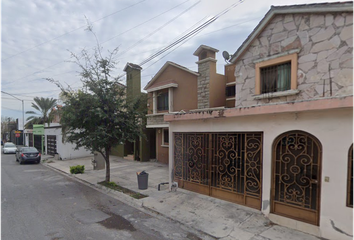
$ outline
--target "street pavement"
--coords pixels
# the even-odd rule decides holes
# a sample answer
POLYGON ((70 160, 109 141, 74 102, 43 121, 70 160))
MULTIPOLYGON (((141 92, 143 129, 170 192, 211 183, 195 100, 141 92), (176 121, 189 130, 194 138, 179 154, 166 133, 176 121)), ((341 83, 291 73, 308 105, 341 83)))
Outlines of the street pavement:
POLYGON ((99 240, 163 240, 169 239, 178 240, 215 240, 213 238, 193 229, 180 224, 161 216, 150 214, 140 208, 132 207, 102 191, 94 188, 68 175, 61 174, 42 165, 34 164, 20 164, 16 162, 14 154, 1 154, 1 239, 6 240, 99 240))
POLYGON ((76 180, 81 181, 106 193, 133 207, 152 213, 160 215, 201 232, 213 238, 224 240, 272 240, 279 239, 295 240, 299 239, 314 240, 321 239, 315 236, 285 227, 274 224, 259 211, 246 207, 179 188, 172 192, 168 190, 168 185, 160 185, 160 191, 158 191, 158 185, 163 182, 168 182, 168 165, 157 163, 159 162, 141 162, 129 160, 114 156, 110 156, 111 168, 111 181, 116 183, 121 186, 148 196, 148 197, 140 199, 136 199, 125 194, 103 187, 97 183, 105 180, 106 170, 94 170, 91 162, 94 156, 69 160, 54 160, 53 156, 43 155, 43 165, 70 176, 76 180), (144 190, 138 190, 137 173, 144 170, 149 173, 148 180, 148 189, 144 190), (82 174, 70 174, 70 166, 75 166, 78 165, 85 165, 85 172, 82 174))

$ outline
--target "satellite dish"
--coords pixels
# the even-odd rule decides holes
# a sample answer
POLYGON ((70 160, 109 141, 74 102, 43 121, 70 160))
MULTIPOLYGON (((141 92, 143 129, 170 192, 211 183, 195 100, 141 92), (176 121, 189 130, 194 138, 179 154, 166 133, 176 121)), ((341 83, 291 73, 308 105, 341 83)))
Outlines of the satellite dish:
POLYGON ((226 61, 229 60, 230 56, 228 52, 227 51, 223 51, 222 54, 224 58, 226 61))
POLYGON ((231 57, 231 56, 227 51, 223 51, 222 54, 222 55, 225 59, 225 62, 229 62, 229 61, 231 57))

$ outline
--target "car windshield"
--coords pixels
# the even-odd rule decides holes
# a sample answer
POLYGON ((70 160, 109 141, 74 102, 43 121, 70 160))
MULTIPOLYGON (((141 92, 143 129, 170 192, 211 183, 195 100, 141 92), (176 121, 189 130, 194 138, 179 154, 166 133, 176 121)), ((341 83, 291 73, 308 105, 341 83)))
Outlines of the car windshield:
POLYGON ((24 148, 23 147, 22 152, 26 153, 33 152, 38 152, 38 150, 36 148, 32 147, 27 147, 29 148, 24 148))
POLYGON ((16 147, 16 145, 12 143, 5 143, 4 147, 7 148, 11 148, 16 147))

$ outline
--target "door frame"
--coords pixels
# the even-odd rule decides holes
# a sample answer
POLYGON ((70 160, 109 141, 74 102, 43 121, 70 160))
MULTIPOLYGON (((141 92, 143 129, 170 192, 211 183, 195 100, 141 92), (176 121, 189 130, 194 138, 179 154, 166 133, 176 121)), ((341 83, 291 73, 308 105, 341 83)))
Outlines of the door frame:
MULTIPOLYGON (((272 150, 271 167, 271 174, 270 209, 270 213, 282 216, 299 221, 314 225, 319 226, 320 220, 321 200, 322 176, 322 172, 323 148, 321 142, 315 136, 308 132, 300 130, 293 130, 291 131, 283 132, 276 137, 273 142, 271 152, 272 150), (275 171, 276 145, 284 136, 292 134, 292 133, 296 133, 305 135, 308 137, 310 137, 314 144, 316 144, 318 148, 318 167, 317 186, 318 190, 316 200, 317 210, 316 217, 316 221, 308 221, 302 218, 298 218, 285 213, 277 212, 275 204, 276 204, 275 197, 275 171)), ((280 211, 283 211, 297 209, 297 214, 305 214, 304 212, 309 210, 303 210, 306 209, 296 206, 292 206, 288 204, 282 203, 278 203, 280 211)))

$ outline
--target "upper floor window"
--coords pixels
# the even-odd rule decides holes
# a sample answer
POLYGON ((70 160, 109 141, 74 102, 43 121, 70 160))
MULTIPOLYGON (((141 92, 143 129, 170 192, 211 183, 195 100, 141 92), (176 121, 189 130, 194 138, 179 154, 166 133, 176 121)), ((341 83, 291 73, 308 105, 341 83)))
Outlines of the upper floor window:
POLYGON ((349 207, 353 207, 353 144, 352 144, 349 150, 348 157, 348 168, 347 185, 347 206, 349 207))
POLYGON ((283 91, 290 90, 291 80, 291 62, 285 62, 287 63, 282 63, 280 64, 267 67, 260 68, 261 88, 261 94, 268 93, 283 91))
POLYGON ((235 97, 235 85, 230 85, 232 86, 228 86, 227 85, 226 90, 225 94, 226 92, 226 97, 228 98, 235 97))
MULTIPOLYGON (((255 94, 258 95, 270 93, 275 93, 282 92, 290 90, 297 90, 297 52, 290 54, 286 55, 276 56, 270 59, 258 61, 255 65, 256 70, 255 83, 255 94)), ((275 97, 278 94, 274 94, 275 97)))
POLYGON ((157 100, 157 110, 160 111, 168 110, 168 92, 164 92, 159 94, 158 93, 157 100))

